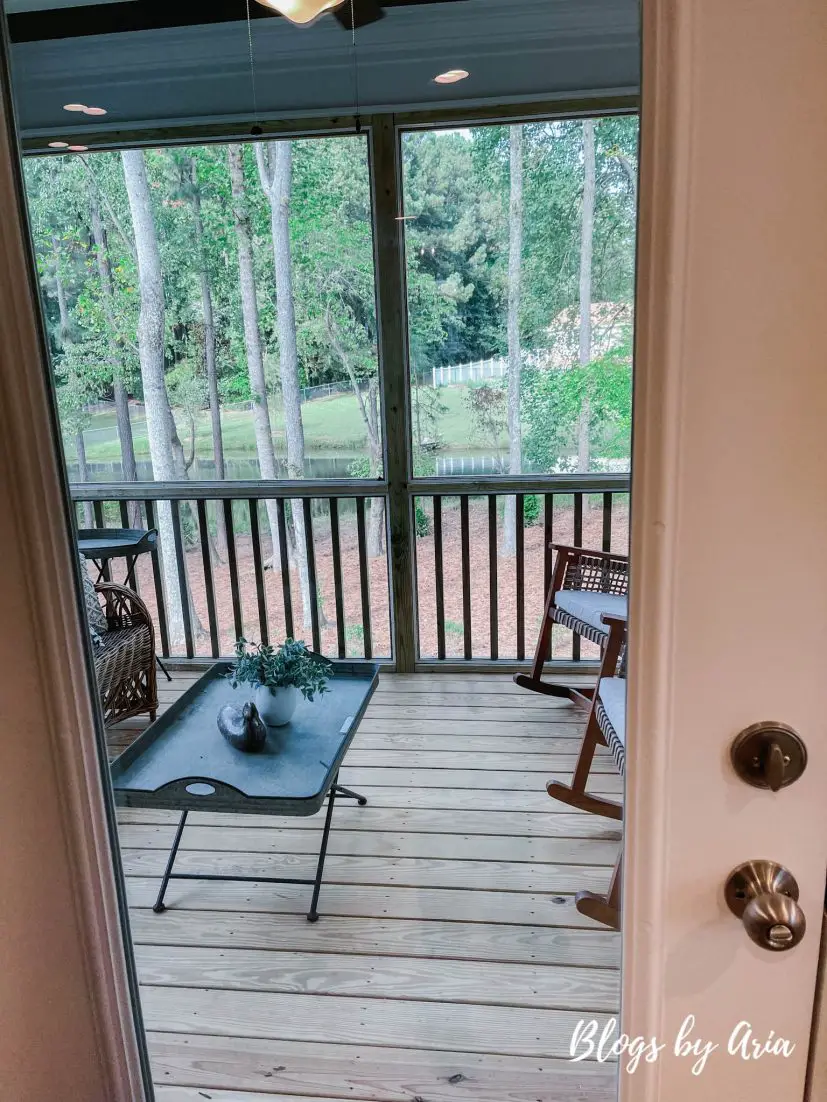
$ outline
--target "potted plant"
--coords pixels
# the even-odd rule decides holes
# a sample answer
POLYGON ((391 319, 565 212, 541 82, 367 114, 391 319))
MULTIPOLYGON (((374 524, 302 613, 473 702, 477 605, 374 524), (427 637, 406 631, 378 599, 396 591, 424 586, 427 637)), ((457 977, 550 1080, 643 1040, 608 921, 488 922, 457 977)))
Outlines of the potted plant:
POLYGON ((315 695, 324 693, 333 668, 329 661, 311 652, 303 642, 288 638, 280 647, 250 643, 242 637, 235 645, 235 665, 230 674, 233 687, 248 683, 255 688, 255 702, 262 720, 269 726, 282 726, 289 723, 296 709, 300 694, 311 703, 315 695))

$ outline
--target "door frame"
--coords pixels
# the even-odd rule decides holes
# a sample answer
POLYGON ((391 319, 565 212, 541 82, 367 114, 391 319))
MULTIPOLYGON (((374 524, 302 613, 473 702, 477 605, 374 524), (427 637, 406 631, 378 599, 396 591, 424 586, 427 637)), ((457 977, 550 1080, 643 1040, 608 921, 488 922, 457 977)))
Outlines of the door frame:
MULTIPOLYGON (((795 555, 803 585, 820 577, 827 523, 816 508, 803 526, 794 524, 801 501, 824 501, 824 451, 817 420, 827 410, 827 388, 814 367, 813 340, 821 319, 813 289, 827 286, 827 223, 823 210, 809 203, 818 156, 813 143, 827 120, 827 14, 814 0, 798 0, 780 9, 771 0, 644 0, 631 540, 621 1031, 632 1037, 657 1038, 668 1046, 661 1058, 619 1081, 621 1102, 730 1097, 799 1097, 790 1093, 783 1060, 741 1063, 725 1054, 732 1021, 724 1016, 738 1006, 738 1017, 765 1012, 794 965, 807 1001, 814 985, 823 910, 824 820, 810 810, 804 831, 802 807, 820 806, 813 797, 825 765, 816 735, 823 731, 823 691, 814 654, 822 657, 824 589, 809 590, 809 616, 778 618, 784 609, 781 563, 765 554, 766 589, 743 623, 728 632, 727 613, 710 623, 711 654, 732 652, 734 640, 753 632, 740 660, 711 678, 706 662, 687 675, 678 656, 687 653, 688 630, 678 618, 688 612, 683 536, 690 532, 698 501, 687 490, 690 448, 705 415, 712 424, 707 454, 727 438, 714 408, 710 364, 700 358, 711 349, 732 357, 739 333, 745 346, 741 360, 757 369, 755 393, 737 389, 746 376, 731 367, 720 392, 734 444, 738 441, 737 400, 752 396, 748 427, 778 425, 775 436, 751 437, 736 467, 724 548, 734 548, 737 518, 744 518, 746 537, 769 499, 781 502, 775 524, 792 521, 789 543, 776 539, 780 552, 795 555), (784 862, 788 853, 805 867, 792 870, 801 880, 807 937, 792 953, 773 957, 749 943, 739 922, 728 914, 722 892, 727 873, 739 862, 761 856, 784 862), (765 719, 787 719, 810 741, 810 772, 789 792, 756 794, 735 777, 727 752, 742 723, 765 719), (709 972, 691 983, 677 963, 676 916, 692 911, 681 930, 689 961, 698 941, 728 945, 725 1007, 706 1006, 724 1057, 695 1082, 687 1068, 679 1080, 672 1055, 676 1022, 710 996, 709 972), (676 761, 686 766, 687 734, 697 734, 692 784, 707 802, 687 823, 685 809, 674 801, 676 761), (687 686, 703 688, 711 721, 689 733, 682 712, 687 686), (754 144, 755 129, 728 136, 719 120, 736 123, 751 110, 777 141, 763 151, 754 144), (732 832, 715 837, 706 822, 738 824, 732 832), (754 336, 775 352, 786 339, 784 366, 754 336), (744 223, 752 217, 761 229, 751 240, 744 223), (794 665, 789 641, 795 638, 799 657, 794 665), (787 677, 772 675, 774 657, 787 677), (721 164, 708 159, 712 149, 722 153, 721 164)), ((749 586, 739 578, 738 562, 715 562, 713 550, 698 563, 697 580, 725 593, 726 572, 743 605, 759 569, 745 566, 749 586)), ((797 1008, 799 1062, 807 1060, 809 1010, 797 1008)), ((717 456, 726 481, 726 454, 717 456)), ((710 495, 721 516, 721 495, 710 495)))
MULTIPOLYGON (((21 698, 21 683, 12 684, 13 671, 0 671, 6 738, 36 741, 45 763, 41 775, 33 777, 21 752, 11 760, 21 773, 4 776, 46 825, 54 816, 59 824, 36 849, 36 862, 27 867, 19 851, 34 843, 22 821, 3 858, 10 877, 19 878, 19 891, 5 896, 4 937, 22 928, 21 943, 39 938, 45 962, 57 955, 37 1008, 42 1032, 21 1041, 18 1051, 21 1096, 35 1097, 26 1062, 33 1062, 31 1046, 45 1045, 56 1035, 63 1037, 72 1057, 61 1068, 48 1066, 53 1052, 40 1051, 39 1058, 57 1096, 75 1096, 74 1085, 91 1101, 136 1102, 153 1097, 129 936, 113 802, 105 776, 107 758, 99 703, 90 691, 93 680, 91 645, 81 617, 80 569, 72 554, 71 505, 61 465, 58 422, 47 376, 48 366, 20 166, 8 66, 8 40, 0 29, 0 247, 0 523, 13 537, 19 553, 4 559, 3 591, 16 586, 28 614, 23 621, 4 620, 5 635, 30 654, 36 684, 49 687, 37 700, 21 698), (37 907, 25 881, 42 880, 37 907), (49 812, 36 810, 39 801, 50 802, 49 812), (26 570, 16 577, 16 557, 26 570)), ((25 1000, 9 1015, 22 1018, 25 1000)))

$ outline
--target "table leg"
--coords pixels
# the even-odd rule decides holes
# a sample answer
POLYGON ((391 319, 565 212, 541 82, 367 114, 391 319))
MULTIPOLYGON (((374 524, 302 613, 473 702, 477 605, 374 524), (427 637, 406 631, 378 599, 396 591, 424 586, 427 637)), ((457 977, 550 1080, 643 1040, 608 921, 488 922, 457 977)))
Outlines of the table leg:
POLYGON ((355 799, 361 807, 367 805, 368 801, 366 797, 351 790, 343 786, 336 784, 335 789, 337 795, 349 798, 355 799))
POLYGON ((135 570, 138 556, 126 556, 127 566, 127 571, 124 583, 125 586, 129 588, 135 589, 135 570))
POLYGON ((318 921, 319 915, 317 909, 323 874, 337 788, 335 781, 328 794, 328 804, 322 838, 310 910, 307 916, 309 922, 314 923, 318 921))
POLYGON ((185 810, 182 814, 177 830, 166 868, 157 900, 153 907, 153 911, 157 914, 161 913, 165 911, 164 897, 169 882, 184 828, 189 812, 185 810))

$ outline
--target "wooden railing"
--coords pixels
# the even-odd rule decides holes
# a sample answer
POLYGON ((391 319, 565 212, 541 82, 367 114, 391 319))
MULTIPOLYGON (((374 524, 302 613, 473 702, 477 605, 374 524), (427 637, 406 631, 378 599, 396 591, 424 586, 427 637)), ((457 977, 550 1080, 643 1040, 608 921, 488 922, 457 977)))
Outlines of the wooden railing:
MULTIPOLYGON (((505 479, 428 479, 416 484, 417 590, 419 617, 419 656, 423 659, 521 663, 534 652, 553 566, 552 542, 625 552, 628 544, 628 475, 505 479)), ((576 661, 597 657, 577 636, 561 631, 554 641, 553 659, 576 661)))
MULTIPOLYGON (((405 557, 415 564, 411 572, 392 570, 388 546, 388 484, 364 480, 82 484, 70 487, 81 527, 90 502, 96 526, 159 528, 159 551, 138 561, 136 583, 155 620, 160 651, 167 658, 208 659, 229 655, 237 637, 276 642, 288 636, 303 638, 331 658, 372 658, 393 663, 401 631, 412 633, 408 645, 422 665, 522 664, 533 652, 552 566, 551 541, 626 551, 629 479, 626 475, 417 480, 407 485, 415 545, 405 557)), ((577 662, 595 657, 580 639, 562 636, 553 643, 553 659, 577 662)), ((117 561, 108 573, 120 581, 117 561)))

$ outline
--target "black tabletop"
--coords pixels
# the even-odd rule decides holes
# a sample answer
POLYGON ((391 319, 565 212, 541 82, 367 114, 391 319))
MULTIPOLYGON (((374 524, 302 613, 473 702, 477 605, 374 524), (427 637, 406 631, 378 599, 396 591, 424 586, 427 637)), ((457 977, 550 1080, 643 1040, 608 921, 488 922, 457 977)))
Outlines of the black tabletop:
POLYGON ((154 550, 157 540, 157 532, 153 529, 149 530, 114 528, 104 528, 100 529, 80 529, 77 534, 77 546, 86 559, 100 560, 138 555, 154 550))
POLYGON ((219 708, 231 701, 241 704, 252 696, 249 687, 233 689, 226 675, 232 663, 218 662, 112 764, 111 772, 117 803, 127 806, 217 811, 246 811, 279 815, 312 816, 322 805, 378 682, 378 666, 371 663, 336 663, 328 691, 311 703, 301 699, 292 721, 283 728, 268 728, 268 742, 263 752, 249 755, 230 746, 216 727, 219 708))

